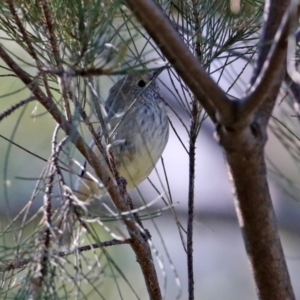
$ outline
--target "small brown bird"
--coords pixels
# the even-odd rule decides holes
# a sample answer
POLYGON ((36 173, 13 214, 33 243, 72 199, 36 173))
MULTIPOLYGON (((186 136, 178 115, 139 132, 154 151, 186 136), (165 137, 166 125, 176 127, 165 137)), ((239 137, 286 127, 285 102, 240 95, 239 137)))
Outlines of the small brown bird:
MULTIPOLYGON (((127 180, 127 191, 135 188, 144 180, 149 176, 163 152, 167 143, 169 135, 169 127, 165 104, 163 102, 160 93, 158 85, 155 79, 156 74, 154 72, 143 75, 128 75, 116 82, 110 90, 105 106, 108 115, 106 121, 110 126, 112 134, 108 142, 114 155, 119 174, 127 180)), ((77 196, 80 200, 90 202, 94 200, 100 199, 107 194, 103 184, 95 181, 86 175, 86 171, 93 173, 92 168, 85 163, 86 167, 78 181, 76 186, 77 196)), ((105 159, 93 141, 91 145, 93 150, 99 158, 104 168, 108 168, 105 159)), ((102 135, 101 126, 98 130, 99 134, 102 135)))

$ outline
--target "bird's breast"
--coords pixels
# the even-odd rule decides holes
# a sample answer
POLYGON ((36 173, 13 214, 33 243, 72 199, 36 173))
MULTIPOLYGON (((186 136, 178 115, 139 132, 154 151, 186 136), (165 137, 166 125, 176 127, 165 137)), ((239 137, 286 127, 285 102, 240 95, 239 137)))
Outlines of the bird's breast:
POLYGON ((119 131, 117 135, 117 139, 123 139, 124 143, 119 147, 117 156, 120 158, 120 165, 119 169, 120 175, 124 177, 127 181, 127 186, 128 190, 134 188, 145 179, 146 179, 154 168, 157 162, 161 156, 167 143, 169 133, 168 122, 165 107, 157 104, 155 107, 151 106, 145 106, 140 110, 128 115, 126 120, 124 117, 124 126, 120 127, 125 131, 119 131))

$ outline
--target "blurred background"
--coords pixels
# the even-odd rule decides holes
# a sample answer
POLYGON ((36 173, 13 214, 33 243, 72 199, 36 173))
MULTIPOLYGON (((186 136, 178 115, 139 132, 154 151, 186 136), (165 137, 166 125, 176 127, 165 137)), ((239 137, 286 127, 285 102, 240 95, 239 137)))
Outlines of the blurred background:
MULTIPOLYGON (((257 299, 254 283, 235 211, 233 195, 225 158, 214 136, 215 127, 202 113, 203 123, 197 140, 194 237, 195 249, 195 279, 196 299, 250 300, 257 299)), ((0 229, 0 264, 10 261, 25 244, 29 251, 35 247, 31 239, 42 216, 36 213, 43 205, 44 170, 51 153, 51 143, 55 122, 38 102, 32 101, 2 120, 0 128, 0 229), (3 255, 5 249, 7 256, 3 255)), ((170 68, 161 73, 159 78, 162 95, 172 109, 168 108, 169 118, 173 127, 168 144, 150 179, 160 191, 172 200, 175 210, 167 208, 160 196, 153 205, 142 212, 145 216, 157 213, 155 217, 143 222, 152 235, 153 251, 162 288, 166 299, 187 299, 187 287, 186 254, 182 244, 185 234, 178 227, 178 222, 186 229, 189 168, 187 151, 189 139, 186 129, 190 124, 190 117, 179 99, 185 99, 187 107, 191 96, 186 90, 183 83, 170 68)), ((299 119, 295 117, 294 100, 284 84, 269 126, 269 138, 266 150, 270 187, 284 249, 296 297, 300 299, 300 285, 299 281, 300 257, 299 159, 299 119)), ((75 254, 61 261, 59 275, 63 278, 71 278, 69 284, 73 286, 77 279, 87 299, 123 299, 143 299, 147 299, 147 292, 134 254, 128 245, 109 247, 103 251, 99 249, 82 254, 80 265, 86 272, 85 278, 75 267, 79 259, 75 254)), ((243 41, 245 50, 239 57, 228 51, 210 62, 209 73, 231 97, 242 97, 253 70, 253 48, 257 43, 259 31, 249 33, 249 41, 243 41)), ((0 88, 0 114, 27 97, 31 94, 17 78, 10 76, 5 64, 0 60, 1 83, 0 88)), ((143 36, 140 28, 139 36, 135 36, 134 43, 149 68, 165 65, 156 48, 151 44, 151 40, 143 36)), ((19 59, 19 65, 32 75, 37 74, 32 58, 13 41, 9 40, 7 32, 0 31, 1 43, 19 59)), ((3 290, 9 285, 14 287, 1 297, 5 299, 17 294, 18 286, 25 282, 28 275, 26 269, 0 275, 3 290)), ((148 180, 131 193, 137 207, 143 206, 143 201, 148 203, 159 196, 148 180)), ((111 231, 122 236, 123 230, 121 222, 109 220, 105 223, 110 229, 95 223, 94 228, 101 240, 111 240, 111 231)), ((120 76, 101 76, 97 81, 101 99, 106 99, 110 87, 120 76)), ((71 156, 82 162, 81 157, 71 144, 64 162, 71 156)), ((91 119, 96 120, 93 110, 88 101, 85 108, 91 119)), ((80 124, 85 139, 88 143, 91 138, 86 128, 80 124)), ((64 299, 64 288, 62 283, 57 298, 64 299)), ((75 178, 66 172, 67 181, 72 186, 75 178)), ((88 241, 83 235, 81 245, 88 241)), ((188 34, 183 31, 183 38, 188 39, 188 34)), ((56 94, 59 103, 59 90, 56 94)))

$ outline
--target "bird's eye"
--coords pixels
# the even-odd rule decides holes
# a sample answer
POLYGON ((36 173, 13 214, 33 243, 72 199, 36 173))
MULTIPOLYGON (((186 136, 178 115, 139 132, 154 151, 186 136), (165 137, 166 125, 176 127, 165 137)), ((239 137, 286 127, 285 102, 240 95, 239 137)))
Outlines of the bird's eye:
POLYGON ((145 87, 146 86, 146 82, 143 80, 139 80, 138 83, 137 83, 139 87, 145 87))

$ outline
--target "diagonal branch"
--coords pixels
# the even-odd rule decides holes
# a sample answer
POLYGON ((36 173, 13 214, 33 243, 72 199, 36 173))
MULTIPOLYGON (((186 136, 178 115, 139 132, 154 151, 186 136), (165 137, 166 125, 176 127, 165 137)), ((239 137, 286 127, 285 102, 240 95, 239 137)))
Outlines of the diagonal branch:
POLYGON ((275 0, 266 0, 264 7, 265 7, 264 12, 264 20, 262 32, 260 38, 258 55, 256 67, 253 73, 251 80, 251 86, 259 76, 262 68, 272 46, 273 40, 277 32, 280 25, 282 19, 289 5, 289 0, 283 0, 279 2, 275 0))
MULTIPOLYGON (((281 22, 288 10, 290 2, 289 0, 283 0, 279 2, 275 0, 267 0, 265 3, 265 7, 264 14, 265 18, 263 28, 259 45, 260 45, 258 53, 257 64, 250 83, 253 84, 261 74, 264 64, 272 46, 274 38, 280 26, 281 22)), ((274 63, 279 67, 276 70, 276 78, 274 75, 270 75, 273 82, 268 91, 261 89, 261 93, 258 97, 264 98, 256 114, 261 125, 266 127, 277 98, 279 91, 285 72, 286 41, 282 40, 280 43, 278 50, 278 61, 274 63)), ((285 28, 282 36, 283 38, 286 34, 285 28)))
POLYGON ((211 119, 215 122, 217 122, 216 110, 219 115, 225 120, 231 116, 232 106, 224 91, 219 87, 201 66, 196 57, 192 54, 170 22, 163 13, 163 11, 151 0, 126 0, 132 11, 159 47, 162 52, 180 76, 189 87, 196 98, 201 100, 201 104, 211 119))
MULTIPOLYGON (((29 74, 18 66, 12 58, 11 59, 0 43, 0 56, 3 60, 18 77, 28 87, 32 93, 51 115, 69 137, 71 141, 86 159, 93 168, 95 172, 106 188, 113 202, 120 212, 128 212, 128 202, 126 201, 129 197, 126 191, 125 184, 120 187, 115 185, 111 179, 106 169, 102 168, 99 160, 95 154, 85 142, 74 127, 65 118, 51 98, 46 96, 33 78, 32 80, 29 74)), ((159 300, 162 298, 150 246, 145 239, 140 227, 135 221, 125 217, 123 221, 124 222, 132 240, 131 246, 136 255, 138 261, 140 265, 148 291, 150 298, 154 300, 159 300)))

